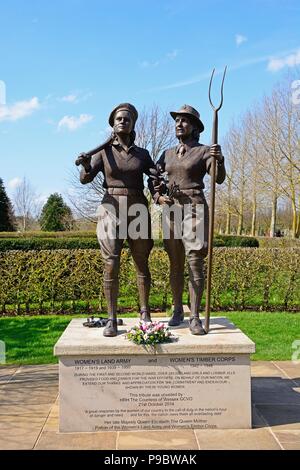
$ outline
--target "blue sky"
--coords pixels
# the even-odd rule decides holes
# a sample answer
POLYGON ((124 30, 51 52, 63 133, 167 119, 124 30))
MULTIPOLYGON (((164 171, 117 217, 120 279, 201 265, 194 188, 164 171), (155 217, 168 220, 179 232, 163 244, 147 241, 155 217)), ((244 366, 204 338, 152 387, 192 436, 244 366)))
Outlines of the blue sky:
POLYGON ((270 92, 274 84, 300 60, 300 0, 205 0, 152 0, 133 0, 108 2, 100 0, 0 0, 0 80, 6 84, 6 105, 0 93, 0 144, 1 176, 10 196, 19 179, 25 176, 43 197, 56 191, 64 194, 69 186, 69 174, 73 168, 76 154, 100 144, 107 131, 107 118, 112 108, 120 102, 130 101, 139 109, 157 103, 165 110, 176 110, 184 103, 191 104, 199 110, 207 129, 202 136, 203 143, 210 143, 212 115, 207 96, 209 77, 213 67, 220 71, 226 63, 229 68, 225 88, 225 103, 220 115, 220 137, 225 134, 231 122, 263 95, 270 92))

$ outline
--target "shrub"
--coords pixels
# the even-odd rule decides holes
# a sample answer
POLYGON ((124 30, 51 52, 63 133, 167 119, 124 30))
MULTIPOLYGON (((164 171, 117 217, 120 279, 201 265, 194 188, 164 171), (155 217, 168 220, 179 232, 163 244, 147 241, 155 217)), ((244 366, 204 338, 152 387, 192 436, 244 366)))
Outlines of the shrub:
POLYGON ((36 231, 16 232, 10 233, 12 232, 0 232, 0 238, 15 238, 19 239, 42 238, 96 238, 96 229, 93 231, 66 231, 52 232, 36 231))
MULTIPOLYGON (((10 251, 0 253, 0 310, 2 314, 8 311, 18 314, 22 311, 43 313, 49 310, 55 314, 71 309, 68 303, 81 302, 85 302, 87 312, 92 301, 96 302, 99 310, 103 309, 104 302, 102 282, 103 266, 100 250, 90 249, 72 250, 10 251)), ((239 309, 256 308, 267 309, 300 310, 300 249, 219 248, 214 251, 212 294, 212 307, 216 309, 220 308, 239 309)), ((170 299, 169 274, 169 259, 163 248, 153 248, 150 258, 150 267, 152 278, 151 298, 152 304, 165 310, 170 299)), ((130 300, 131 307, 138 308, 138 299, 134 263, 128 249, 124 249, 121 258, 120 287, 120 296, 130 300)), ((186 270, 185 275, 186 282, 188 278, 186 270)))
POLYGON ((0 238, 0 251, 17 250, 24 251, 35 250, 37 251, 42 250, 75 249, 95 249, 99 248, 99 245, 96 236, 93 238, 65 238, 67 237, 56 238, 0 238))
MULTIPOLYGON (((85 231, 46 232, 32 231, 30 232, 18 232, 14 233, 4 232, 0 233, 0 251, 13 250, 25 250, 58 249, 85 249, 98 248, 96 233, 96 231, 85 231), (74 241, 78 239, 78 243, 74 241)), ((219 247, 227 246, 248 247, 259 247, 258 239, 251 237, 227 236, 222 236, 216 235, 214 239, 214 246, 219 247)), ((159 239, 155 239, 153 244, 157 247, 163 248, 163 240, 159 239)), ((125 242, 124 246, 128 246, 126 242, 125 242)))
POLYGON ((263 248, 296 248, 296 247, 300 248, 300 239, 291 238, 279 237, 269 238, 271 237, 258 237, 259 241, 259 246, 263 248))
POLYGON ((250 247, 255 248, 260 246, 259 242, 256 238, 252 237, 235 236, 231 235, 216 235, 214 239, 214 246, 223 247, 250 247))

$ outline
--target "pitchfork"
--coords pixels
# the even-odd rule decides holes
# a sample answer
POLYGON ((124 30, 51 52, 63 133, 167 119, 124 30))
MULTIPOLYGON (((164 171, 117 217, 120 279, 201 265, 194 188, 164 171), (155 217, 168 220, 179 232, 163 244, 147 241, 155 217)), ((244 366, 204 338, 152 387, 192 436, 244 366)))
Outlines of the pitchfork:
MULTIPOLYGON (((214 224, 215 204, 216 163, 216 158, 213 158, 211 165, 211 183, 210 206, 209 229, 208 251, 207 272, 206 302, 205 311, 205 330, 208 334, 210 324, 211 292, 212 263, 213 251, 214 224)), ((209 88, 209 101, 212 108, 214 112, 213 118, 212 139, 212 145, 218 144, 218 112, 221 108, 223 104, 223 89, 227 66, 226 66, 224 70, 221 86, 221 98, 219 106, 215 107, 212 101, 211 96, 211 88, 215 69, 213 69, 210 81, 209 88)))

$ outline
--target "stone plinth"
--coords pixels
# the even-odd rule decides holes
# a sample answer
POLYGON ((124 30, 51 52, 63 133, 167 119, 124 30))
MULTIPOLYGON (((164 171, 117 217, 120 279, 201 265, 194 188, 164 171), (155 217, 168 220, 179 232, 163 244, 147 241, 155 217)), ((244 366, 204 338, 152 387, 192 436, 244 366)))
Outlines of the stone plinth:
POLYGON ((203 336, 194 336, 190 334, 187 320, 180 326, 172 329, 175 336, 173 342, 158 345, 154 348, 136 345, 125 338, 126 331, 132 326, 137 323, 137 319, 124 319, 124 326, 119 327, 119 335, 114 338, 103 338, 103 329, 89 329, 82 326, 84 320, 76 319, 71 322, 55 346, 54 352, 59 358, 60 422, 60 432, 92 432, 106 430, 171 429, 187 428, 202 429, 251 428, 250 353, 256 352, 254 343, 225 318, 212 318, 210 334, 203 336))

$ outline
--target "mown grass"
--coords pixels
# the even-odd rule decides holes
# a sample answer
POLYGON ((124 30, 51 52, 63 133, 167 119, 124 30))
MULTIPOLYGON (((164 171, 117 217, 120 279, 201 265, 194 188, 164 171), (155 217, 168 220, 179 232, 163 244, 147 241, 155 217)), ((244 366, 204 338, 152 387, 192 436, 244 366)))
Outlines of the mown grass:
MULTIPOLYGON (((82 318, 82 315, 65 316, 65 315, 58 316, 8 317, 0 318, 0 341, 4 341, 6 348, 6 364, 45 364, 56 363, 58 359, 53 356, 53 347, 72 318, 82 318)), ((251 360, 290 360, 293 353, 293 342, 300 339, 300 315, 284 312, 244 312, 220 312, 216 316, 226 316, 256 343, 256 353, 252 355, 251 360)), ((129 313, 126 317, 137 317, 137 313, 129 313)), ((101 329, 98 334, 103 334, 101 329)))

